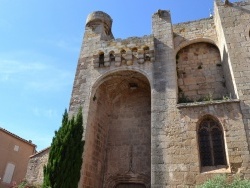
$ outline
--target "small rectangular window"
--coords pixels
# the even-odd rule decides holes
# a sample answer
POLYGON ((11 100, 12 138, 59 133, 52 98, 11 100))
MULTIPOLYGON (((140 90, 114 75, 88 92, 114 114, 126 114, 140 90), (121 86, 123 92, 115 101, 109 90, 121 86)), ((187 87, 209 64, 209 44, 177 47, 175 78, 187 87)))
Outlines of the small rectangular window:
POLYGON ((19 146, 15 145, 14 147, 14 151, 18 152, 19 150, 19 146))

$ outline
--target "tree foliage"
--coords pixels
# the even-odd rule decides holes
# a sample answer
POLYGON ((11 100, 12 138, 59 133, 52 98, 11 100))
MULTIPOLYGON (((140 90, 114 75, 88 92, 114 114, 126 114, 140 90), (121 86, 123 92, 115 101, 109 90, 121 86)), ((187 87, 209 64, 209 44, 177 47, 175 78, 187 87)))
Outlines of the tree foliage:
POLYGON ((76 117, 74 116, 70 119, 69 119, 67 110, 63 113, 62 124, 58 131, 55 131, 55 135, 53 138, 50 150, 48 162, 44 169, 44 177, 43 188, 77 188, 78 182, 80 178, 80 173, 82 162, 82 157, 84 142, 82 139, 83 132, 83 128, 82 109, 80 108, 78 112, 76 117))
POLYGON ((201 185, 196 188, 249 188, 250 186, 250 180, 242 179, 239 177, 235 177, 232 181, 228 181, 226 175, 218 175, 213 178, 208 180, 201 185))

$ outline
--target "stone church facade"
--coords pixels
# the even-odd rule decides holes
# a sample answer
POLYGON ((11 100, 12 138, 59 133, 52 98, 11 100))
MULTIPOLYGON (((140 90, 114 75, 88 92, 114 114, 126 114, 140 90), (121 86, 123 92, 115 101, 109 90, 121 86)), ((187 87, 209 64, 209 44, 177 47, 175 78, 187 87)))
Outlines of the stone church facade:
POLYGON ((144 37, 133 37, 125 39, 115 39, 112 33, 112 18, 107 14, 100 11, 91 13, 87 18, 81 51, 76 72, 69 110, 70 115, 77 113, 79 106, 83 107, 85 146, 83 156, 83 162, 79 187, 90 188, 123 188, 128 187, 139 188, 192 187, 217 174, 239 175, 244 178, 250 178, 249 160, 250 96, 250 0, 242 2, 233 3, 216 0, 214 4, 214 15, 210 18, 172 25, 170 12, 163 10, 158 10, 152 17, 152 34, 144 37))

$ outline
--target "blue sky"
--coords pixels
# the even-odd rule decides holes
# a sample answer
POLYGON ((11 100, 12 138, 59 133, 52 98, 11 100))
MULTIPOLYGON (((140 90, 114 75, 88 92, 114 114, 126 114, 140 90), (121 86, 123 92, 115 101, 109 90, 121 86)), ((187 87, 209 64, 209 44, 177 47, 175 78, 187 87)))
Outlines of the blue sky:
POLYGON ((103 11, 109 14, 113 20, 113 25, 112 32, 116 38, 126 38, 132 36, 141 36, 151 34, 151 15, 159 9, 165 10, 170 10, 172 17, 172 22, 176 23, 194 20, 209 17, 209 9, 213 10, 213 1, 211 0, 139 0, 128 0, 124 1, 116 0, 77 0, 71 1, 67 0, 0 0, 0 114, 0 126, 17 135, 28 140, 32 140, 39 150, 49 146, 54 135, 54 131, 58 129, 61 124, 62 115, 65 108, 68 108, 71 94, 76 67, 81 45, 86 17, 90 13, 97 10, 103 11))

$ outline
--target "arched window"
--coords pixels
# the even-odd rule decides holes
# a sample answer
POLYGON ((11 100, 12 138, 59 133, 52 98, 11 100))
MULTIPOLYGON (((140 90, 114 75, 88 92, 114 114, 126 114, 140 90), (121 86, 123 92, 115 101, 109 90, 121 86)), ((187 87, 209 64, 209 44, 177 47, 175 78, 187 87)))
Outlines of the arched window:
POLYGON ((144 52, 147 53, 148 53, 149 49, 149 48, 150 47, 147 46, 143 47, 144 52))
POLYGON ((138 52, 137 48, 133 48, 132 51, 133 55, 137 55, 137 50, 138 52))
POLYGON ((120 53, 123 55, 127 54, 125 53, 127 52, 123 49, 121 49, 120 53))
POLYGON ((205 118, 200 124, 198 131, 198 137, 199 145, 200 159, 201 167, 208 166, 226 165, 225 147, 224 142, 223 136, 223 132, 218 122, 210 118, 205 118))

